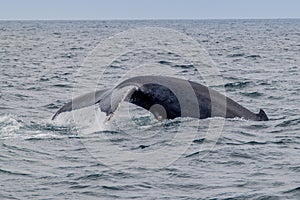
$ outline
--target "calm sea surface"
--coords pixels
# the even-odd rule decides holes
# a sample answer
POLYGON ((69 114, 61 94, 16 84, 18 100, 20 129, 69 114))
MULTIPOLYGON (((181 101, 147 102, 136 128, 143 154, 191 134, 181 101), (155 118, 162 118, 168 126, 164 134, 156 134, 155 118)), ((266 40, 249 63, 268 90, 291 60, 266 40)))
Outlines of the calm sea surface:
MULTIPOLYGON (((300 199, 300 23, 299 19, 289 20, 210 20, 188 21, 184 20, 172 21, 0 21, 0 189, 0 199, 300 199), (98 110, 94 107, 77 111, 82 127, 78 128, 70 113, 63 115, 53 122, 51 118, 58 108, 71 99, 74 87, 91 92, 96 87, 91 84, 100 74, 95 70, 84 68, 83 62, 98 44, 123 31, 146 27, 158 27, 172 29, 184 34, 198 42, 212 58, 220 73, 218 77, 222 79, 223 84, 209 84, 217 90, 225 89, 227 95, 252 111, 257 112, 263 107, 271 121, 259 122, 236 119, 227 120, 216 118, 200 120, 186 118, 157 122, 149 113, 124 103, 115 114, 115 120, 95 126, 89 121, 90 113, 98 110), (212 128, 211 123, 224 124, 218 138, 210 138, 207 134, 212 128), (173 150, 188 146, 183 152, 171 151, 166 154, 162 152, 169 146, 173 150), (213 147, 208 154, 203 154, 202 150, 205 143, 213 147), (127 111, 121 107, 130 108, 130 116, 123 114, 127 111), (177 134, 182 136, 181 140, 174 140, 177 134), (79 70, 85 73, 81 76, 77 74, 79 70), (132 155, 141 155, 140 160, 132 155)), ((124 71, 134 69, 135 65, 144 61, 174 69, 174 74, 202 83, 200 67, 179 58, 171 52, 160 51, 154 47, 147 50, 138 49, 124 53, 113 60, 109 70, 104 75, 99 83, 100 88, 110 87, 119 82, 124 71), (199 73, 194 72, 197 66, 199 73)), ((160 69, 144 65, 142 74, 161 74, 160 69)))

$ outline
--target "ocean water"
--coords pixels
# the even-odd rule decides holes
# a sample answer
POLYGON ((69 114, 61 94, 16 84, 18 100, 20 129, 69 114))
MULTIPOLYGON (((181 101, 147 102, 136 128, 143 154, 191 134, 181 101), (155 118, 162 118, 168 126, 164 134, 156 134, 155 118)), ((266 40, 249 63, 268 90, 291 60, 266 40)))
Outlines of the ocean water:
MULTIPOLYGON (((300 199, 300 59, 300 19, 295 19, 283 20, 215 20, 107 21, 0 21, 0 192, 0 199, 263 199, 300 199), (211 118, 202 120, 186 118, 157 121, 147 112, 134 106, 123 103, 110 121, 94 106, 76 111, 76 120, 71 113, 66 113, 51 121, 53 114, 73 96, 75 90, 87 92, 97 88, 111 87, 124 78, 123 74, 162 74, 164 70, 168 75, 178 76, 208 85, 228 96, 254 112, 258 112, 263 107, 271 121, 257 122, 240 119, 211 118), (204 77, 202 67, 169 51, 150 45, 146 49, 132 48, 130 41, 125 45, 128 50, 116 55, 107 69, 101 72, 101 60, 111 56, 118 43, 104 43, 124 31, 141 29, 154 26, 157 30, 175 30, 188 37, 201 46, 213 62, 219 73, 204 77), (104 56, 91 65, 86 65, 97 46, 107 51, 99 52, 104 56), (100 118, 95 125, 92 112, 100 118), (213 82, 216 75, 222 82, 213 82), (222 127, 219 132, 213 127, 222 127)), ((168 34, 157 32, 150 37, 157 38, 168 39, 168 34)), ((178 49, 190 53, 186 46, 177 45, 178 49)), ((133 40, 125 37, 125 41, 133 40)))

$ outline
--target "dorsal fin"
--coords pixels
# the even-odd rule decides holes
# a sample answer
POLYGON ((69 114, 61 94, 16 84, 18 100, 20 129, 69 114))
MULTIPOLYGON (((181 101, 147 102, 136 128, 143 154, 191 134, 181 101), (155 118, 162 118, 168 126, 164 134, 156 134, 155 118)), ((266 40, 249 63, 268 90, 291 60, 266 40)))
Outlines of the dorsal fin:
POLYGON ((269 119, 267 115, 263 109, 260 109, 259 113, 257 115, 261 121, 268 121, 269 119))

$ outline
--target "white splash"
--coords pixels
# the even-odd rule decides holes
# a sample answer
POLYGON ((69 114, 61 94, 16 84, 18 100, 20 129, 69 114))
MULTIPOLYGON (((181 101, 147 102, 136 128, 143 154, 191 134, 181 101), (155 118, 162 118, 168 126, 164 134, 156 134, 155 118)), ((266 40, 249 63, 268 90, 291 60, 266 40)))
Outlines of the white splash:
POLYGON ((22 126, 22 123, 17 121, 13 116, 9 115, 4 115, 0 116, 0 137, 10 137, 17 133, 22 126))

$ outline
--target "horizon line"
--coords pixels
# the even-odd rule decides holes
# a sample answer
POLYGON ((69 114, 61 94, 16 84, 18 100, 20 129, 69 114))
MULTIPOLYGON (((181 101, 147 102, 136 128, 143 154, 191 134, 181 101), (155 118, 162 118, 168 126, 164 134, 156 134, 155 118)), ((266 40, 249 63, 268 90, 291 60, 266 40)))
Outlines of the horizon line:
POLYGON ((300 18, 290 17, 266 18, 262 18, 255 17, 251 18, 143 18, 118 18, 98 19, 93 19, 89 18, 85 19, 0 19, 0 21, 143 21, 168 20, 276 20, 295 19, 300 19, 300 18))

